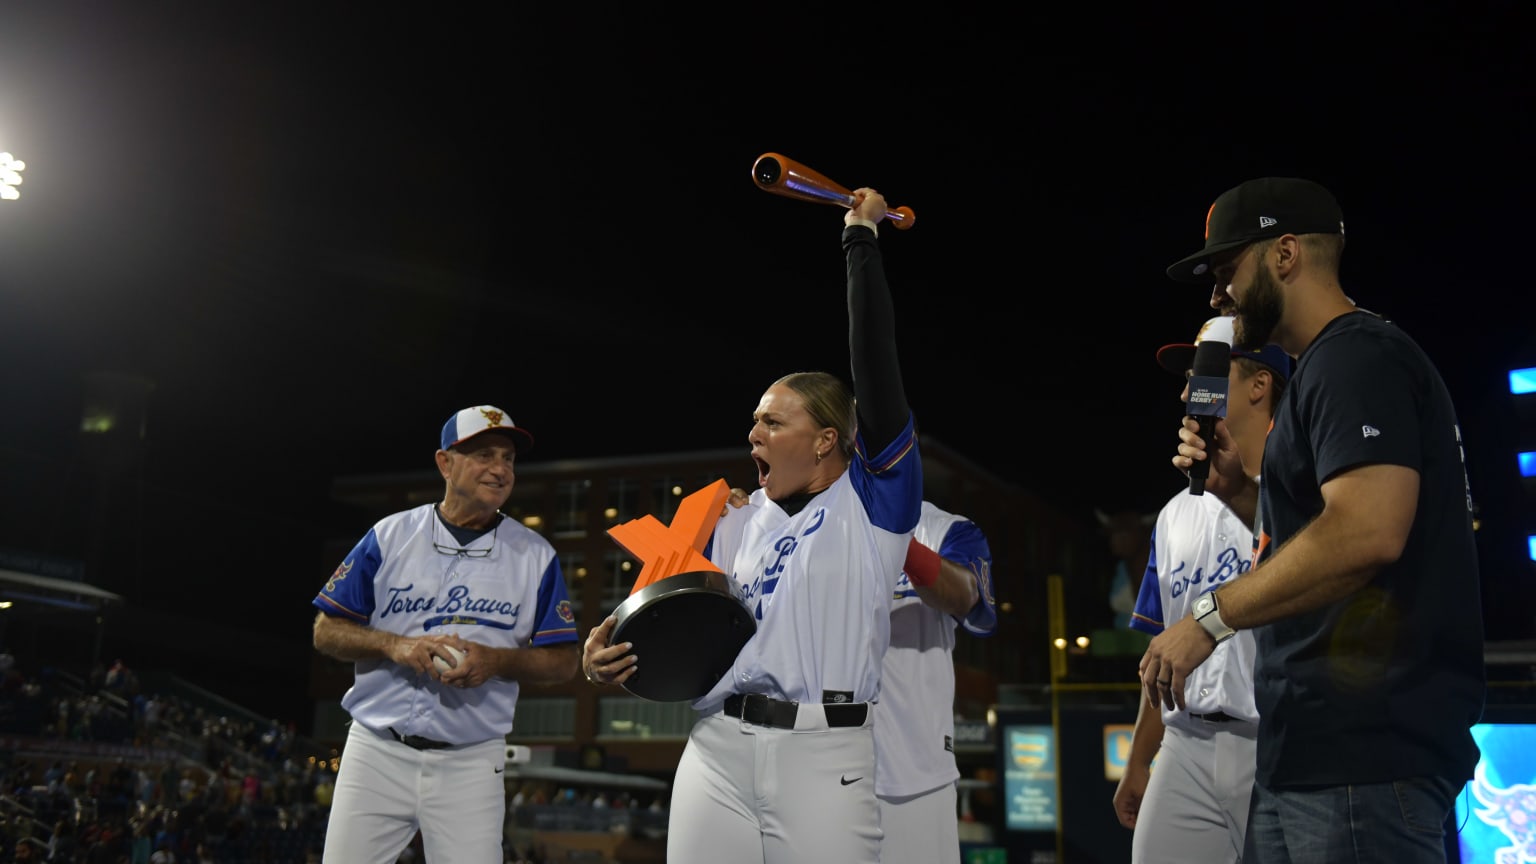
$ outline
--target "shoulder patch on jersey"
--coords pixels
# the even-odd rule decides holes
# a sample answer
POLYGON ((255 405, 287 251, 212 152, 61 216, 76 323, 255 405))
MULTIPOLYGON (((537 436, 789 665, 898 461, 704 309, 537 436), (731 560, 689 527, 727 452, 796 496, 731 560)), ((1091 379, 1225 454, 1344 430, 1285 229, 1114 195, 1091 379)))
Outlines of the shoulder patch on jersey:
POLYGON ((575 619, 572 609, 571 604, 569 600, 562 600, 557 604, 556 611, 561 620, 567 623, 572 623, 575 619))
POLYGON ((337 582, 346 578, 353 566, 353 562, 347 561, 338 566, 324 586, 324 591, 328 593, 334 592, 337 582))

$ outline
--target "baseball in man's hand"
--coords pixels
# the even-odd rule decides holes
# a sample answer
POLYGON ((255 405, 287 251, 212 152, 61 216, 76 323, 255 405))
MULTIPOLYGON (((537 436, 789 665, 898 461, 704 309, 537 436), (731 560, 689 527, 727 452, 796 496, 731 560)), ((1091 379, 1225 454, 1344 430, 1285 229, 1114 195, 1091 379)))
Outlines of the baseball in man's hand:
POLYGON ((440 672, 446 672, 456 667, 464 657, 466 653, 450 645, 444 645, 440 648, 449 654, 453 657, 453 662, 450 663, 440 656, 433 656, 434 664, 440 672))

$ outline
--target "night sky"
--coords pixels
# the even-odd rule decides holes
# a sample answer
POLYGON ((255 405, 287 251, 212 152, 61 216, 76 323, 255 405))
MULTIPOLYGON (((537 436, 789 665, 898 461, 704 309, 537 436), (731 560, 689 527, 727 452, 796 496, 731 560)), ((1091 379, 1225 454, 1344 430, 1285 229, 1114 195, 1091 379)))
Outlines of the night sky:
POLYGON ((1361 305, 1399 321, 1441 367, 1462 415, 1471 480, 1488 528, 1482 535, 1491 638, 1530 638, 1533 573, 1522 542, 1536 509, 1514 476, 1514 451, 1536 448, 1536 431, 1507 394, 1506 370, 1536 363, 1528 268, 1534 46, 1511 1, 1350 18, 1292 3, 1247 18, 1122 14, 1092 3, 969 14, 949 4, 897 19, 880 5, 810 13, 775 6, 688 14, 641 3, 616 13, 589 6, 418 7, 57 2, 0 10, 0 148, 27 162, 20 201, 0 201, 0 546, 78 558, 95 519, 138 526, 113 587, 137 602, 307 637, 310 599, 332 565, 320 559, 331 479, 356 473, 430 470, 438 427, 457 407, 494 402, 538 436, 530 461, 741 447, 760 391, 789 370, 847 371, 839 208, 770 196, 749 180, 757 156, 777 151, 849 187, 871 185, 918 214, 910 231, 882 230, 908 392, 924 431, 1002 477, 1089 519, 1093 507, 1156 509, 1183 481, 1171 467, 1182 385, 1153 362, 1158 345, 1190 339, 1209 313, 1206 289, 1169 282, 1163 268, 1199 246, 1205 212, 1217 194, 1251 176, 1299 174, 1325 183, 1340 198, 1348 227, 1344 288, 1361 305), (102 371, 150 381, 139 489, 100 505, 76 450, 85 380, 102 371))

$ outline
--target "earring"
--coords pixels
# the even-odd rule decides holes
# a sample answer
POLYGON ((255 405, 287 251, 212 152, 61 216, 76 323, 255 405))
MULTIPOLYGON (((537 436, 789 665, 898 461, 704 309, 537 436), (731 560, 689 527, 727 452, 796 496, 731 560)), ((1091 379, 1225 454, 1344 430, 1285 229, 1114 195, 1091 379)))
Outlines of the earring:
POLYGON ((822 460, 823 456, 822 451, 816 451, 815 461, 818 466, 822 460))

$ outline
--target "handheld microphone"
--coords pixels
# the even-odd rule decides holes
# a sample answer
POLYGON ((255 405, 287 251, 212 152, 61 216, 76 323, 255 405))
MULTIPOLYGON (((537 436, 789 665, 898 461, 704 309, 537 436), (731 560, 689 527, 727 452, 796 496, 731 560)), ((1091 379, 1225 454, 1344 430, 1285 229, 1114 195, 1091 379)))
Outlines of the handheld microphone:
POLYGON ((1214 447, 1214 427, 1217 419, 1225 417, 1228 393, 1231 356, 1230 343, 1215 341, 1202 341, 1196 347, 1188 389, 1187 416, 1197 421, 1199 425, 1198 433, 1207 445, 1207 459, 1194 461, 1190 469, 1190 494, 1203 495, 1210 468, 1210 460, 1214 447))

